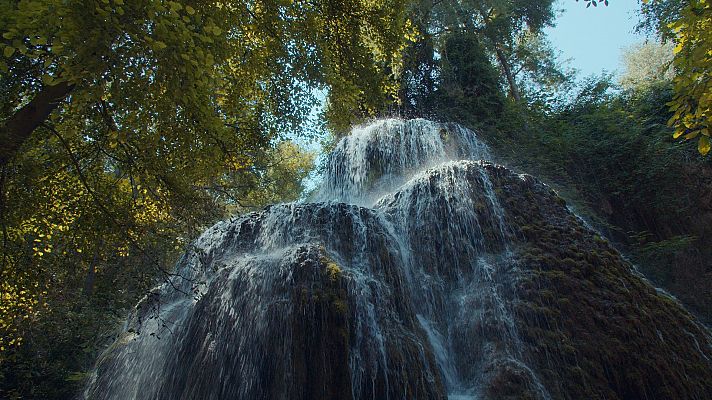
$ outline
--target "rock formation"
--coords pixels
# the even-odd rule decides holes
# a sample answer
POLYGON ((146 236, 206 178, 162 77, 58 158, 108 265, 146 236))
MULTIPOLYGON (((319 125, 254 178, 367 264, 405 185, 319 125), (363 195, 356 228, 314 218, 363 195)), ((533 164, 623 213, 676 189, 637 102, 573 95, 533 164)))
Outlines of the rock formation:
POLYGON ((262 211, 219 223, 206 231, 178 263, 176 277, 157 288, 138 305, 122 336, 101 358, 84 394, 89 399, 669 399, 712 399, 712 340, 709 333, 670 296, 654 288, 607 242, 568 210, 563 200, 539 180, 491 163, 488 149, 473 132, 453 124, 440 124, 422 120, 382 120, 356 129, 336 146, 328 162, 324 183, 316 202, 274 205, 262 211))

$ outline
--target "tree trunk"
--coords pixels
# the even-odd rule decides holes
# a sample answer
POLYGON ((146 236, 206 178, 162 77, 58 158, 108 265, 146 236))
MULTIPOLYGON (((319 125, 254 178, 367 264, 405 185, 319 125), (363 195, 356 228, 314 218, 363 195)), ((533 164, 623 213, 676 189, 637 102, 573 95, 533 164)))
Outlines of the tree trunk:
POLYGON ((30 136, 33 131, 48 118, 52 111, 64 100, 74 87, 74 84, 66 82, 61 82, 57 84, 45 86, 30 102, 5 121, 4 125, 0 131, 0 164, 4 165, 14 156, 22 145, 30 136))
POLYGON ((508 62, 504 53, 498 44, 495 43, 494 46, 496 53, 497 58, 501 66, 507 80, 508 84, 510 88, 510 92, 513 98, 517 101, 521 101, 521 96, 518 89, 517 85, 508 62))

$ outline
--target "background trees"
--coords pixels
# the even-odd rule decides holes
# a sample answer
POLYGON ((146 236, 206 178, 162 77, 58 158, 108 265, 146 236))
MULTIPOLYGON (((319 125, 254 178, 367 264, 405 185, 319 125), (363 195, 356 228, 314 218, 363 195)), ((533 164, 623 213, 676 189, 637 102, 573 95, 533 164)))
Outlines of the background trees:
MULTIPOLYGON (((564 79, 557 65, 552 51, 541 34, 543 28, 551 24, 554 18, 553 1, 539 1, 521 0, 515 1, 481 0, 433 1, 424 0, 411 5, 410 11, 419 34, 414 44, 407 48, 404 62, 400 94, 402 113, 423 115, 436 114, 446 118, 462 115, 453 102, 436 100, 476 92, 471 89, 477 86, 486 86, 497 90, 488 92, 486 97, 502 89, 516 102, 522 101, 526 91, 543 85, 556 84, 564 79), (452 78, 463 75, 464 61, 472 68, 466 82, 452 78), (462 55, 447 50, 448 45, 465 51, 462 55), (494 75, 490 72, 493 62, 499 72, 494 75)), ((480 123, 486 123, 488 118, 495 117, 502 106, 502 100, 483 98, 476 114, 480 117, 480 123), (481 108, 484 103, 491 104, 493 108, 489 111, 481 108)), ((468 101, 480 101, 468 95, 468 101)))
POLYGON ((627 90, 642 90, 652 86, 672 81, 675 75, 675 70, 672 64, 674 54, 673 52, 674 46, 668 42, 663 44, 649 41, 635 45, 625 50, 623 59, 625 66, 625 70, 621 77, 620 82, 621 86, 627 90))

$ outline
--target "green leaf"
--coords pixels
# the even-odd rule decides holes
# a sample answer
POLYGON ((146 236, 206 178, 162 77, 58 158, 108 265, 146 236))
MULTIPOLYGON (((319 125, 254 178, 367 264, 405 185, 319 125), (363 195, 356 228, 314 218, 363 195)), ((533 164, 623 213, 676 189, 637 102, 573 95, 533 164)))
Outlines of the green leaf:
POLYGON ((10 46, 8 46, 3 50, 3 54, 6 58, 10 58, 15 52, 15 48, 10 46))
POLYGON ((705 136, 701 136, 698 142, 698 149, 699 153, 703 155, 707 155, 711 149, 711 145, 709 137, 705 136))

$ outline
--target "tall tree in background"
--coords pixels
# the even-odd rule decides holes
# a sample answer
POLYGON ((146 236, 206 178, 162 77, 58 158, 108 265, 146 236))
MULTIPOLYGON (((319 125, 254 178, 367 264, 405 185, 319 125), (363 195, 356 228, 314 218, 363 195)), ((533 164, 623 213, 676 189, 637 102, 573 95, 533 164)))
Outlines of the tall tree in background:
POLYGON ((449 119, 474 126, 491 123, 493 118, 497 118, 501 113, 504 107, 505 99, 499 87, 499 75, 497 70, 493 67, 485 50, 475 34, 464 32, 456 32, 447 36, 442 51, 442 74, 439 88, 434 99, 440 114, 449 119))
POLYGON ((493 54, 506 80, 510 95, 517 101, 521 99, 521 92, 516 80, 515 63, 519 62, 525 64, 525 60, 516 60, 518 44, 526 41, 528 37, 536 36, 540 34, 544 27, 551 25, 554 19, 553 4, 551 0, 542 1, 522 0, 507 1, 501 0, 459 0, 461 1, 442 2, 436 11, 445 27, 449 30, 465 29, 476 32, 487 49, 493 54))
POLYGON ((438 51, 440 46, 440 33, 433 25, 433 9, 436 3, 432 0, 420 0, 411 2, 408 8, 408 13, 417 34, 411 44, 406 47, 403 56, 402 72, 400 76, 398 101, 401 108, 401 112, 409 116, 426 114, 432 110, 434 106, 432 97, 437 88, 440 74, 439 69, 438 51))
POLYGON ((623 88, 627 90, 646 90, 655 85, 666 82, 671 82, 675 75, 675 71, 672 65, 673 59, 673 52, 674 46, 669 42, 664 44, 650 41, 643 43, 634 45, 629 48, 624 50, 623 56, 624 70, 620 78, 620 83, 623 88))
MULTIPOLYGON (((487 41, 486 42, 494 52, 508 84, 511 96, 517 101, 521 100, 521 94, 517 83, 513 64, 518 61, 525 66, 527 60, 523 57, 517 60, 516 55, 523 52, 516 53, 520 42, 526 42, 527 36, 537 36, 543 28, 553 23, 554 15, 552 8, 552 1, 537 1, 521 0, 511 1, 491 0, 478 7, 477 19, 481 20, 480 29, 487 41)), ((523 53, 529 55, 533 53, 523 53)))
POLYGON ((407 111, 422 114, 435 107, 431 95, 443 87, 443 79, 453 75, 444 70, 448 64, 442 59, 446 42, 451 35, 472 35, 486 54, 498 65, 511 98, 516 101, 522 100, 522 84, 538 84, 563 80, 563 76, 559 71, 553 52, 541 33, 543 28, 552 24, 554 17, 552 0, 541 1, 523 0, 510 1, 496 0, 463 0, 441 1, 422 0, 411 7, 411 15, 420 35, 413 46, 407 49, 400 97, 407 111))

